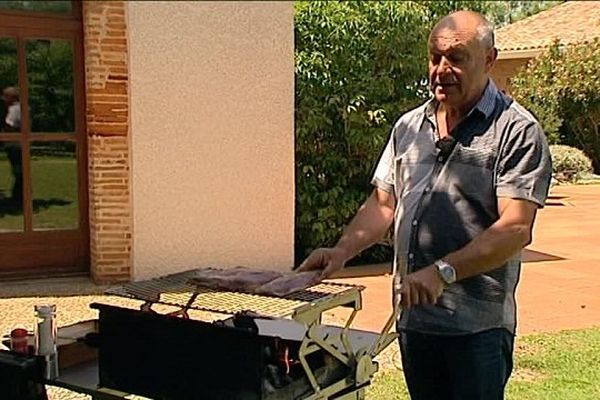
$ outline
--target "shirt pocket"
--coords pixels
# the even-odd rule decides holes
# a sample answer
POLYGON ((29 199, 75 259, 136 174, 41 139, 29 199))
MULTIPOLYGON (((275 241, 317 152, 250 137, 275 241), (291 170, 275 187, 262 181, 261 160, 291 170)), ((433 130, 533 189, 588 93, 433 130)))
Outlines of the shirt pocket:
POLYGON ((493 168, 495 160, 494 153, 488 149, 473 149, 461 146, 457 146, 448 164, 450 180, 455 180, 462 191, 471 194, 478 194, 482 195, 493 189, 493 168))

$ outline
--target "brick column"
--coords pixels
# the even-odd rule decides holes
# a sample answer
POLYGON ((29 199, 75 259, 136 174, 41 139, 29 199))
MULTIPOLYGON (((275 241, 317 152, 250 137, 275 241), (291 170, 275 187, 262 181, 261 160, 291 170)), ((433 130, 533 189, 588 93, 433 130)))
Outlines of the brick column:
POLYGON ((84 46, 88 156, 91 276, 98 284, 130 280, 132 270, 132 217, 129 120, 129 89, 126 5, 124 1, 85 1, 82 8, 83 16, 84 46))

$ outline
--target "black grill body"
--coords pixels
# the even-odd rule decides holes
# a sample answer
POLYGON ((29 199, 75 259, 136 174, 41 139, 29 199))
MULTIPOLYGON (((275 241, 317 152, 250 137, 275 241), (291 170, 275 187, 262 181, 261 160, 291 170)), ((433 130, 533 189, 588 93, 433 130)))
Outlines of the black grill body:
POLYGON ((8 351, 0 350, 0 399, 5 400, 48 400, 45 388, 43 384, 44 362, 43 357, 24 355, 8 351))
POLYGON ((156 399, 258 400, 263 399, 263 379, 277 338, 260 336, 252 326, 238 328, 144 311, 123 308, 95 303, 90 306, 99 310, 98 347, 99 380, 101 386, 146 396, 156 399))

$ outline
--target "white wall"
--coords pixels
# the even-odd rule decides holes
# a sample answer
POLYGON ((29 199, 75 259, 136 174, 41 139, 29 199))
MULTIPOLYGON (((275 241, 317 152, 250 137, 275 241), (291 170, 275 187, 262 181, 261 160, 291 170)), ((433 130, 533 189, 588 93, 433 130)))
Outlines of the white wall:
POLYGON ((289 269, 293 263, 294 213, 294 111, 293 2, 157 2, 128 2, 130 56, 132 165, 134 229, 133 240, 134 280, 161 275, 200 266, 229 266, 242 265, 276 269, 289 269))

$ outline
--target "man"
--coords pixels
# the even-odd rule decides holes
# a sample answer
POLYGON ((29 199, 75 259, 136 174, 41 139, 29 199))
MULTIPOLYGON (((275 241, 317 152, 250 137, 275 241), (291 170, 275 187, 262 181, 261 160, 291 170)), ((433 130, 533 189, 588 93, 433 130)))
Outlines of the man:
POLYGON ((478 13, 460 10, 440 20, 429 36, 429 83, 434 98, 399 118, 393 129, 391 137, 377 165, 372 182, 375 188, 334 247, 317 249, 304 261, 299 270, 322 268, 324 278, 342 268, 345 262, 381 238, 394 221, 395 247, 394 268, 401 284, 395 289, 403 309, 397 323, 404 373, 412 400, 435 400, 502 399, 505 385, 511 373, 516 311, 514 294, 520 271, 520 252, 531 240, 531 233, 537 209, 544 206, 551 174, 551 164, 547 143, 538 122, 523 108, 497 90, 489 75, 497 56, 491 25, 478 13))
POLYGON ((5 130, 8 132, 19 132, 20 130, 21 115, 20 108, 19 96, 18 91, 15 87, 10 86, 5 88, 2 93, 2 99, 6 106, 6 115, 3 122, 4 122, 5 130))
MULTIPOLYGON (((11 170, 13 177, 13 183, 10 201, 18 208, 22 207, 23 190, 22 167, 22 157, 20 144, 10 142, 5 144, 5 150, 11 166, 11 170)), ((21 124, 21 114, 19 96, 18 90, 14 87, 10 86, 3 89, 2 95, 2 99, 6 106, 6 115, 2 123, 4 132, 9 133, 16 133, 20 132, 21 124)))

